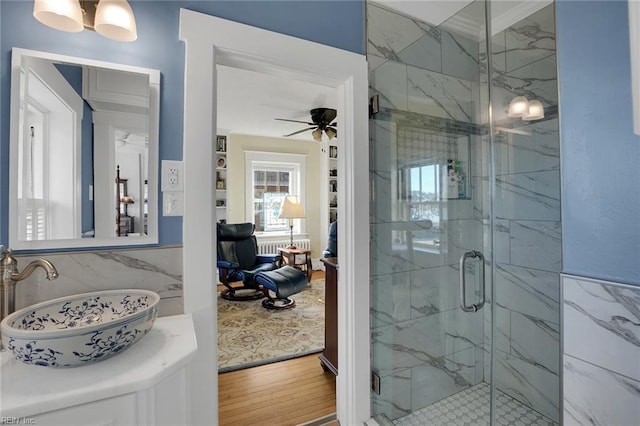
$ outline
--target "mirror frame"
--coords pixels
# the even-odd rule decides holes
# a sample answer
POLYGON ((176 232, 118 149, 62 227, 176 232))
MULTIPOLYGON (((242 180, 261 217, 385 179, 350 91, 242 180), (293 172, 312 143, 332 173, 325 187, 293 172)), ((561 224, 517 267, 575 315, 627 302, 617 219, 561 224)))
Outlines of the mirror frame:
MULTIPOLYGON (((158 224, 159 220, 158 197, 159 176, 158 172, 159 134, 160 70, 158 70, 82 58, 24 49, 13 47, 12 52, 11 75, 10 135, 9 222, 9 244, 12 249, 28 251, 33 250, 83 248, 158 245, 158 224), (66 63, 91 66, 148 75, 150 83, 148 177, 150 183, 148 190, 148 201, 147 234, 134 237, 123 237, 60 239, 29 241, 18 240, 18 208, 17 187, 19 168, 18 154, 19 150, 20 79, 22 61, 25 56, 66 63)), ((115 228, 115 210, 114 212, 114 230, 115 228)))

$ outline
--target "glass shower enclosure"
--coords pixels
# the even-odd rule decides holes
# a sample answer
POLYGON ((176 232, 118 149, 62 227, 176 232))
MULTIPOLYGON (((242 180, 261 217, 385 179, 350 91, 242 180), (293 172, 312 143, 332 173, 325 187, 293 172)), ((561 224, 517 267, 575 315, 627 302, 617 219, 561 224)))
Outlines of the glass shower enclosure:
POLYGON ((437 27, 372 2, 367 2, 367 35, 370 91, 378 106, 370 119, 371 245, 371 358, 375 388, 371 397, 373 417, 381 424, 470 425, 557 424, 559 420, 559 273, 561 269, 560 176, 554 9, 553 3, 540 3, 536 9, 520 7, 532 2, 488 2, 476 0, 437 27), (523 112, 515 111, 525 101, 523 112), (505 10, 508 3, 517 10, 505 10))

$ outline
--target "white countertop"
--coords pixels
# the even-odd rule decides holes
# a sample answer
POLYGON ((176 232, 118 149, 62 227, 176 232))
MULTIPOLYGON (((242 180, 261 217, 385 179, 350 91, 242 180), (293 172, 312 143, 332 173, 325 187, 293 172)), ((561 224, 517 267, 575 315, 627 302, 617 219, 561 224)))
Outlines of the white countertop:
POLYGON ((157 318, 151 330, 138 342, 123 352, 113 357, 94 364, 72 368, 54 368, 28 365, 14 359, 10 351, 0 352, 0 417, 23 416, 30 416, 76 405, 134 392, 152 387, 159 382, 187 364, 195 354, 197 346, 192 316, 188 314, 157 318))

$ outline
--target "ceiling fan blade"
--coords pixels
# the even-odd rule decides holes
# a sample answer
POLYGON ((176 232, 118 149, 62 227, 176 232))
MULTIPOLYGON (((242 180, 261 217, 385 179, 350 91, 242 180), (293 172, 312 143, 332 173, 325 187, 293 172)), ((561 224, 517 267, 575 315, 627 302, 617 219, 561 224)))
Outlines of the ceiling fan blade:
POLYGON ((334 123, 327 125, 330 127, 337 127, 337 122, 334 122, 334 123))
POLYGON ((293 122, 297 123, 301 123, 309 125, 315 125, 315 123, 312 123, 304 121, 295 120, 289 119, 275 118, 275 120, 282 121, 293 122))
POLYGON ((337 115, 337 111, 334 109, 326 109, 326 110, 323 115, 322 120, 322 121, 326 123, 330 123, 335 119, 337 115))
POLYGON ((299 133, 303 133, 303 132, 311 130, 316 129, 316 127, 311 127, 304 129, 291 133, 292 134, 283 135, 283 137, 288 137, 299 134, 299 133))

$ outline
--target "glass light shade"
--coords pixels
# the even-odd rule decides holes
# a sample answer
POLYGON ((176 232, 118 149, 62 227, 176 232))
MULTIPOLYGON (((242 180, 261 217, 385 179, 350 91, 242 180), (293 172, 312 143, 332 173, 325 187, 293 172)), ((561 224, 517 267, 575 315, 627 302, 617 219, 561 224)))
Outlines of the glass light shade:
POLYGON ((522 96, 516 96, 511 102, 508 109, 508 117, 522 117, 529 113, 529 103, 526 97, 522 96))
POLYGON ((540 101, 536 100, 529 101, 528 113, 521 119, 528 121, 534 120, 538 120, 544 118, 544 109, 540 101))
POLYGON ((318 142, 322 140, 322 131, 320 128, 316 128, 312 133, 313 139, 318 142))
POLYGON ((38 21, 48 26, 58 30, 70 32, 81 32, 84 28, 82 11, 78 0, 35 0, 33 15, 38 21))
POLYGON ((299 197, 289 195, 285 197, 281 206, 278 219, 285 219, 304 218, 305 216, 304 210, 298 198, 299 197))
POLYGON ((137 39, 137 31, 135 19, 130 4, 125 0, 100 0, 97 7, 94 23, 95 31, 108 38, 119 41, 133 41, 137 39))
POLYGON ((334 129, 329 127, 327 128, 326 128, 325 132, 330 140, 334 139, 336 137, 337 133, 338 132, 334 129))

